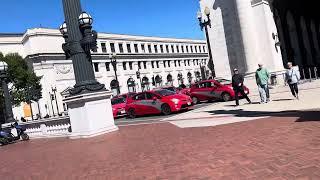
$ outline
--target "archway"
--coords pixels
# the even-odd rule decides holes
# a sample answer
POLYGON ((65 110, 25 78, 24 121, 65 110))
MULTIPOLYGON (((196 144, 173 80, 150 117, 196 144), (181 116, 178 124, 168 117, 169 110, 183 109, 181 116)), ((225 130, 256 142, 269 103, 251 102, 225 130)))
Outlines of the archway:
POLYGON ((193 77, 192 78, 192 74, 193 73, 189 72, 188 71, 187 76, 189 84, 190 85, 191 85, 193 77))
POLYGON ((172 86, 173 84, 173 78, 171 74, 168 74, 167 77, 167 84, 168 86, 172 86))
POLYGON ((113 93, 113 95, 116 95, 114 96, 119 95, 119 87, 120 89, 119 82, 118 81, 114 79, 114 81, 113 79, 110 83, 110 87, 113 93))
POLYGON ((162 77, 160 75, 156 75, 155 78, 155 83, 156 87, 158 87, 162 86, 162 77))
POLYGON ((142 90, 141 88, 142 91, 146 91, 150 90, 149 84, 150 84, 148 77, 144 76, 141 81, 141 86, 142 90))
POLYGON ((202 81, 201 80, 201 73, 198 71, 195 72, 196 82, 202 81))
POLYGON ((136 87, 135 80, 131 77, 127 80, 128 92, 136 92, 136 87))
POLYGON ((318 29, 320 21, 320 15, 318 12, 318 7, 316 1, 290 0, 273 0, 271 5, 272 7, 279 36, 283 58, 284 63, 290 61, 294 63, 294 65, 298 65, 302 78, 314 78, 317 72, 319 76, 320 58, 320 41, 320 33, 318 29))
POLYGON ((184 79, 182 74, 180 71, 177 76, 178 80, 179 87, 185 87, 184 83, 184 79))

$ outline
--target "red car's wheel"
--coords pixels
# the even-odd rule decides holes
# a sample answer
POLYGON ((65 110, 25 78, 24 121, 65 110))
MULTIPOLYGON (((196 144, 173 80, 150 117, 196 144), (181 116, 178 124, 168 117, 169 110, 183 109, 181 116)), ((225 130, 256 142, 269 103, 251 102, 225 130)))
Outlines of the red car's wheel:
POLYGON ((193 104, 198 104, 199 102, 198 98, 196 97, 192 97, 193 104))
POLYGON ((171 114, 171 109, 169 105, 167 104, 163 104, 161 107, 161 111, 164 115, 168 115, 171 114))
POLYGON ((127 113, 127 117, 131 119, 134 119, 136 116, 135 110, 132 108, 130 109, 129 109, 127 113))
POLYGON ((223 93, 222 96, 222 100, 226 102, 231 100, 231 95, 228 93, 223 93))

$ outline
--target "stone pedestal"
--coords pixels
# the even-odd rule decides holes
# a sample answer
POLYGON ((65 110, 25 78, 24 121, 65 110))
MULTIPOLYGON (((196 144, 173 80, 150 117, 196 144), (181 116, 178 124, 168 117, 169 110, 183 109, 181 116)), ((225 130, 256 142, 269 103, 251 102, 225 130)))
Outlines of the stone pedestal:
POLYGON ((102 92, 97 92, 79 95, 66 98, 64 102, 68 105, 69 111, 70 120, 72 131, 70 138, 87 138, 96 136, 118 130, 118 126, 115 126, 114 121, 111 104, 111 99, 112 91, 100 91, 102 92))

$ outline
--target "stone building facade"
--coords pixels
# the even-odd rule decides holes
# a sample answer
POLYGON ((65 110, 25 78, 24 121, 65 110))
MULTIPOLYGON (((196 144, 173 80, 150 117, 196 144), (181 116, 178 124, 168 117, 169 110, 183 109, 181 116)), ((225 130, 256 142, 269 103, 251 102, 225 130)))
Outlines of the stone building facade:
MULTIPOLYGON (((117 83, 121 93, 134 92, 153 89, 154 87, 171 85, 178 86, 182 83, 186 85, 201 78, 201 74, 206 73, 206 66, 208 59, 206 43, 202 40, 180 39, 126 35, 116 34, 98 33, 98 52, 92 52, 93 60, 93 67, 98 81, 105 84, 107 88, 113 91, 115 96, 117 93, 117 83), (115 73, 109 57, 111 53, 116 53, 118 83, 115 82, 115 73), (140 79, 137 78, 136 72, 140 71, 140 79)), ((72 64, 71 60, 66 60, 61 46, 64 41, 59 31, 55 29, 34 28, 36 29, 28 29, 24 34, 0 34, 0 52, 5 54, 10 53, 18 53, 28 61, 37 75, 42 77, 41 81, 43 88, 43 97, 39 102, 40 112, 36 103, 33 103, 34 114, 40 113, 41 116, 57 114, 57 112, 62 113, 66 108, 62 102, 63 97, 67 94, 68 89, 72 87, 75 83, 72 64), (56 88, 57 102, 52 99, 53 89, 56 88)), ((15 108, 15 116, 19 118, 24 115, 23 108, 15 108)))
POLYGON ((316 8, 317 6, 315 1, 292 0, 199 0, 201 11, 204 11, 205 7, 209 8, 211 12, 210 18, 212 19, 212 28, 209 28, 209 37, 212 45, 213 57, 218 76, 230 76, 232 68, 237 68, 243 73, 249 75, 255 71, 258 63, 262 63, 273 72, 280 72, 284 70, 285 66, 288 61, 292 62, 299 67, 303 78, 315 77, 319 75, 320 53, 319 43, 320 33, 320 16, 316 8))

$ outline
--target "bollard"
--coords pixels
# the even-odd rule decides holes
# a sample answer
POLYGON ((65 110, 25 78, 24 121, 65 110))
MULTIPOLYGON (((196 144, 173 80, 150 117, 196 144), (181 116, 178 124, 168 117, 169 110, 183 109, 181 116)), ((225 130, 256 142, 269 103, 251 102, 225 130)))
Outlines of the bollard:
POLYGON ((286 73, 282 73, 284 82, 284 85, 287 86, 286 75, 286 73))
POLYGON ((277 86, 277 75, 274 73, 272 73, 271 76, 271 85, 275 86, 276 84, 277 86))
POLYGON ((308 68, 309 74, 309 80, 311 83, 312 79, 312 76, 310 67, 308 68))
POLYGON ((306 80, 304 68, 302 68, 302 71, 304 80, 306 80))

